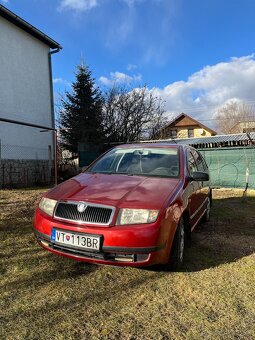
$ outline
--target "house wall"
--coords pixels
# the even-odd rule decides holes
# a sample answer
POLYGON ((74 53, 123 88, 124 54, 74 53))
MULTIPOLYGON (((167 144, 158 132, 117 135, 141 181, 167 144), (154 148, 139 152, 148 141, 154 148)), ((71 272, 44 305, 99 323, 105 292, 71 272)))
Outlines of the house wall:
MULTIPOLYGON (((0 117, 52 127, 50 74, 48 57, 49 47, 37 39, 16 26, 5 19, 0 17, 0 105, 0 117)), ((45 160, 49 158, 49 146, 53 147, 52 131, 43 133, 38 129, 4 123, 0 121, 0 133, 1 153, 0 155, 2 159, 41 159, 45 160)))
MULTIPOLYGON (((177 130, 177 138, 189 138, 188 135, 188 128, 193 128, 190 126, 185 126, 183 127, 172 127, 165 130, 166 134, 166 136, 170 136, 170 131, 173 130, 177 130)), ((199 127, 193 127, 194 129, 194 137, 208 137, 212 135, 210 132, 204 129, 202 129, 199 127), (201 132, 201 131, 203 131, 202 135, 201 132)))
POLYGON ((196 128, 194 130, 194 137, 208 137, 213 135, 208 131, 206 129, 196 128), (201 130, 203 130, 203 132, 201 135, 201 130))

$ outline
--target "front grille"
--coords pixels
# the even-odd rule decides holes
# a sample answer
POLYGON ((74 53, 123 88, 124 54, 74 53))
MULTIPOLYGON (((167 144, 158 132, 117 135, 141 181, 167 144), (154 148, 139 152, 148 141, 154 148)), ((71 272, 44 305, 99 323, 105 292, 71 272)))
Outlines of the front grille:
POLYGON ((57 205, 54 217, 62 219, 72 221, 77 221, 87 223, 103 225, 107 225, 111 223, 115 209, 112 207, 108 207, 94 204, 86 203, 86 207, 85 211, 81 212, 78 211, 77 207, 80 202, 61 202, 57 205))

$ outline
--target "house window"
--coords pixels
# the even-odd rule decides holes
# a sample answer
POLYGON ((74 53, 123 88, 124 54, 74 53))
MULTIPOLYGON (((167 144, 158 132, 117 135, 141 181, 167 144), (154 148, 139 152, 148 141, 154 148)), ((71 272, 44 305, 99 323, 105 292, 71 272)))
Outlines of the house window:
POLYGON ((243 133, 246 133, 255 132, 255 127, 252 127, 248 128, 243 128, 243 133))
POLYGON ((177 130, 175 129, 171 130, 170 131, 170 137, 173 138, 177 138, 177 130))
POLYGON ((192 128, 188 128, 188 138, 193 138, 194 136, 194 129, 192 128))

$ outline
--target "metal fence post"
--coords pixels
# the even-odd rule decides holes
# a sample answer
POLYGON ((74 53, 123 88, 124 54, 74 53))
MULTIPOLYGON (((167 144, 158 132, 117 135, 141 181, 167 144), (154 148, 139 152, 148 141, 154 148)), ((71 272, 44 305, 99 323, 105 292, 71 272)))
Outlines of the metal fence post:
POLYGON ((57 185, 58 180, 57 182, 58 171, 57 167, 58 163, 57 156, 57 130, 55 130, 54 133, 54 150, 55 148, 54 153, 54 169, 55 185, 57 185))

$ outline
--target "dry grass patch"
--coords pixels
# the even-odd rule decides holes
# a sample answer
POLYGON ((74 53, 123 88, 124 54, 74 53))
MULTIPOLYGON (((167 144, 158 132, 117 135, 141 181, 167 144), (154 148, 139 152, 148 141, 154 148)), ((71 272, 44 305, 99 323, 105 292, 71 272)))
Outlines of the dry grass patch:
POLYGON ((211 222, 200 226, 193 235, 193 246, 187 250, 185 265, 182 272, 174 273, 152 269, 137 269, 90 265, 75 262, 46 252, 37 245, 32 234, 31 225, 35 202, 44 190, 24 190, 0 191, 0 233, 1 237, 0 268, 1 279, 0 318, 0 337, 4 339, 70 339, 74 338, 99 339, 255 339, 255 333, 255 192, 249 191, 246 202, 241 201, 242 190, 215 190, 211 222))

